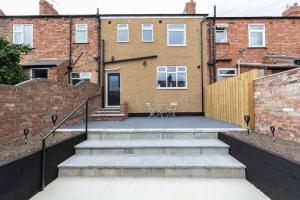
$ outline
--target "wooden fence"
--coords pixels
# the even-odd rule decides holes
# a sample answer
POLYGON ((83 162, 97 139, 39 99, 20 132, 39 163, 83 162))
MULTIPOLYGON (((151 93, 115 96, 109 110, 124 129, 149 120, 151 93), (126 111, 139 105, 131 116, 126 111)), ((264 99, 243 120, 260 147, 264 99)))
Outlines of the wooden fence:
POLYGON ((250 128, 254 128, 254 95, 253 80, 259 77, 259 70, 256 69, 231 78, 226 79, 214 84, 208 85, 205 90, 205 116, 212 118, 229 122, 240 125, 245 128, 247 127, 243 117, 246 115, 250 115, 251 119, 250 124, 249 123, 250 128))

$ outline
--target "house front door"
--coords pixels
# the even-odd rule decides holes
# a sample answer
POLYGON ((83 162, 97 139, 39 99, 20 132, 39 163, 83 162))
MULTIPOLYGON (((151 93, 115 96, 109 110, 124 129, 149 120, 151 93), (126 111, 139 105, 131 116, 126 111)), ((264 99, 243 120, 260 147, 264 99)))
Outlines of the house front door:
POLYGON ((107 73, 107 105, 108 107, 115 106, 120 106, 120 73, 107 73))

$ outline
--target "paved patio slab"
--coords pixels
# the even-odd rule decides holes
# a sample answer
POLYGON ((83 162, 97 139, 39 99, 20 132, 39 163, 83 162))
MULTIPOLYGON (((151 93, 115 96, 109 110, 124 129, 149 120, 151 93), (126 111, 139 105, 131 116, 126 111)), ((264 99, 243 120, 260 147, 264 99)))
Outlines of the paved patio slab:
POLYGON ((242 179, 187 179, 165 178, 59 178, 46 187, 44 191, 39 193, 32 198, 32 200, 59 200, 64 199, 81 200, 85 199, 92 200, 118 200, 122 199, 127 200, 151 200, 155 199, 162 200, 196 200, 200 199, 215 200, 269 200, 269 198, 247 181, 242 179))
MULTIPOLYGON (((126 120, 122 121, 90 121, 88 127, 93 130, 102 129, 241 129, 241 126, 222 121, 212 119, 204 117, 196 116, 198 117, 187 117, 165 118, 159 118, 137 117, 131 117, 126 120)), ((79 129, 84 130, 85 126, 85 123, 78 124, 64 128, 62 129, 67 130, 65 129, 73 130, 79 129)))

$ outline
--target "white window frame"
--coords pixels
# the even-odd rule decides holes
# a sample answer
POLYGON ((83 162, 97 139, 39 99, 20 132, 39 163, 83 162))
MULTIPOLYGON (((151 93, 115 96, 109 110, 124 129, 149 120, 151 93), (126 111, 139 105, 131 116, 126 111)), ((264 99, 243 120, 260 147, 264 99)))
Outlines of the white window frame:
POLYGON ((188 89, 188 80, 187 67, 185 66, 157 66, 156 77, 156 85, 158 86, 156 86, 158 90, 184 90, 188 89), (175 73, 176 73, 176 87, 167 87, 167 73, 168 75, 167 68, 170 67, 176 67, 176 72, 172 72, 175 73), (186 82, 185 87, 179 87, 177 86, 178 82, 178 73, 182 72, 184 71, 178 71, 178 67, 179 68, 181 67, 185 68, 186 80, 186 82), (165 70, 166 76, 166 87, 159 87, 158 84, 158 73, 162 73, 162 71, 159 71, 159 67, 160 68, 163 67, 167 70, 165 70))
POLYGON ((75 43, 84 44, 84 43, 88 43, 88 25, 86 24, 76 24, 75 39, 75 43), (78 41, 77 38, 77 33, 80 32, 85 32, 85 34, 86 40, 78 41), (77 27, 82 26, 86 27, 84 29, 80 29, 77 27))
POLYGON ((120 43, 128 43, 129 41, 129 24, 123 23, 125 24, 117 24, 117 42, 120 43), (120 41, 119 38, 119 30, 127 30, 128 34, 127 40, 125 41, 120 41), (125 25, 128 27, 126 28, 120 28, 121 25, 125 25))
POLYGON ((257 48, 265 47, 266 45, 266 40, 265 42, 266 37, 265 39, 266 28, 265 24, 248 24, 248 41, 249 41, 248 43, 249 47, 255 48, 259 47, 257 48), (262 37, 263 44, 261 45, 251 45, 251 33, 253 32, 262 33, 262 34, 263 39, 262 37), (262 26, 265 28, 262 30, 251 30, 250 27, 252 26, 262 26))
POLYGON ((150 43, 154 41, 153 28, 153 24, 151 23, 145 23, 143 24, 142 25, 142 42, 145 43, 150 43), (151 30, 152 38, 151 40, 144 40, 144 30, 148 30, 147 31, 151 30), (145 25, 151 25, 151 28, 146 28, 145 25))
POLYGON ((186 24, 181 23, 178 23, 174 24, 167 24, 167 45, 172 47, 181 46, 186 46, 186 24), (184 33, 184 43, 182 44, 170 44, 169 41, 169 34, 171 31, 173 32, 177 31, 175 32, 181 32, 183 31, 184 33), (175 24, 180 25, 184 25, 184 26, 183 30, 181 29, 174 29, 170 30, 169 26, 172 25, 177 25, 175 24))
POLYGON ((22 35, 22 39, 23 39, 22 43, 19 44, 31 45, 29 46, 33 47, 34 40, 33 42, 34 35, 33 34, 34 34, 33 31, 34 33, 33 28, 33 24, 13 24, 13 44, 17 44, 15 40, 15 33, 21 33, 22 35), (25 44, 25 31, 24 27, 26 26, 30 26, 32 27, 32 44, 25 44), (17 32, 16 30, 15 32, 15 27, 18 26, 23 26, 23 31, 17 32))
POLYGON ((216 36, 215 39, 216 43, 227 43, 228 41, 228 25, 226 24, 217 24, 216 27, 216 31, 215 29, 216 34, 218 32, 225 32, 226 37, 226 41, 224 42, 218 42, 216 36), (224 28, 224 30, 217 30, 217 28, 224 28))
POLYGON ((30 68, 30 79, 34 79, 33 76, 33 70, 37 70, 35 69, 40 70, 45 70, 43 69, 47 70, 47 79, 49 79, 49 68, 30 68))
POLYGON ((82 81, 84 79, 89 79, 90 83, 91 81, 91 72, 73 72, 71 73, 70 84, 73 85, 73 80, 81 80, 82 81), (81 73, 82 75, 84 73, 89 74, 89 77, 87 78, 81 77, 81 73), (72 74, 73 75, 74 74, 79 74, 79 78, 73 78, 72 74))
POLYGON ((221 77, 233 77, 237 75, 237 69, 235 68, 218 68, 218 81, 221 81, 220 78, 221 75, 221 77), (221 70, 233 70, 236 72, 233 74, 221 74, 220 76, 220 73, 221 70))

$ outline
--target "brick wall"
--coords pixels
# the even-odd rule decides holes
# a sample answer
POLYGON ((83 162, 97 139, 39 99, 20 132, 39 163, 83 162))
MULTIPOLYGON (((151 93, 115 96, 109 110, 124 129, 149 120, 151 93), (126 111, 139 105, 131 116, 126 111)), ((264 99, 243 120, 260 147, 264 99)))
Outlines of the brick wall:
POLYGON ((296 69, 269 76, 259 79, 254 82, 255 88, 255 121, 256 125, 255 130, 263 134, 271 134, 270 130, 270 126, 273 125, 276 127, 276 136, 287 140, 291 140, 300 143, 300 68, 296 69))
MULTIPOLYGON (((23 129, 28 127, 30 131, 29 135, 43 134, 49 131, 53 127, 51 117, 54 114, 59 115, 58 122, 60 121, 68 114, 72 111, 82 102, 88 97, 90 97, 100 93, 98 85, 86 82, 82 82, 75 86, 46 79, 35 79, 20 84, 16 86, 0 85, 0 138, 5 139, 20 139, 23 135, 23 129)), ((101 103, 101 98, 99 97, 91 101, 90 107, 91 111, 100 107, 101 103)), ((77 122, 84 117, 84 109, 77 113, 78 118, 74 117, 67 123, 73 123, 77 122)))

